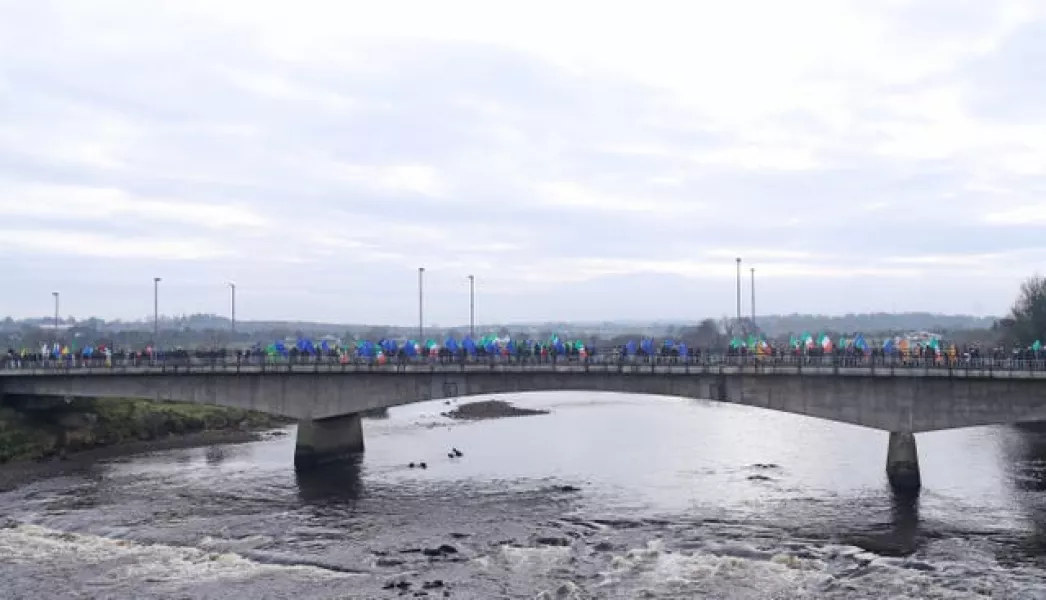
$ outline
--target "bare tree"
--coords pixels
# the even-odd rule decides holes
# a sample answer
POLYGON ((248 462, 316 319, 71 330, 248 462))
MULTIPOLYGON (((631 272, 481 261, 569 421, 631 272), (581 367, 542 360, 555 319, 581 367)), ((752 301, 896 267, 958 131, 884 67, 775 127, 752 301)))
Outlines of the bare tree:
POLYGON ((1009 342, 1026 346, 1046 338, 1046 278, 1039 275, 1034 275, 1022 284, 1019 295, 1012 308, 1009 319, 1003 321, 1006 326, 1006 336, 1009 342))
POLYGON ((714 319, 705 319, 700 324, 695 327, 684 327, 679 329, 679 337, 685 342, 695 347, 714 348, 725 346, 729 338, 723 329, 721 323, 717 323, 714 319))

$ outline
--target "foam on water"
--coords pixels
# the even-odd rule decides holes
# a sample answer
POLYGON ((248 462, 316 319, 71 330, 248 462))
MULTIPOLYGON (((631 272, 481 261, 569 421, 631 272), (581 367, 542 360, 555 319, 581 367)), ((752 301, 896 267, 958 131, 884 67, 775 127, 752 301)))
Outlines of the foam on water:
MULTIPOLYGON (((698 549, 680 551, 667 548, 663 541, 656 538, 643 545, 600 554, 590 544, 526 547, 502 545, 470 562, 474 567, 492 574, 508 571, 525 577, 527 573, 559 573, 562 578, 557 588, 533 591, 540 598, 716 596, 726 598, 967 598, 1000 597, 1037 599, 1046 598, 1046 580, 1041 569, 1025 566, 1008 567, 1000 564, 989 549, 962 539, 939 539, 912 558, 885 557, 850 546, 831 544, 808 544, 799 549, 772 551, 741 541, 711 542, 698 549), (585 577, 574 568, 581 561, 603 562, 595 577, 585 577)), ((370 576, 338 572, 325 566, 294 563, 290 558, 253 560, 254 548, 266 541, 262 536, 229 541, 205 536, 198 547, 147 544, 92 535, 63 532, 31 524, 20 524, 0 530, 0 567, 32 567, 36 574, 51 581, 50 593, 88 589, 103 593, 136 590, 146 583, 153 593, 210 583, 218 586, 275 576, 285 585, 292 582, 309 585, 346 584, 353 578, 361 583, 370 576), (69 589, 63 591, 61 581, 69 581, 69 589), (75 569, 77 577, 66 576, 75 569)))
POLYGON ((1008 568, 1001 565, 988 553, 965 547, 963 540, 941 540, 922 558, 894 558, 884 557, 853 547, 835 545, 809 546, 802 550, 803 558, 791 552, 778 552, 767 556, 763 550, 742 544, 716 545, 697 551, 677 552, 665 549, 660 540, 655 540, 642 547, 612 555, 600 581, 592 587, 598 597, 600 588, 611 596, 626 589, 640 596, 673 597, 680 593, 735 598, 773 597, 788 598, 980 598, 985 597, 1046 598, 1046 583, 1041 569, 1022 567, 1008 568), (961 563, 950 560, 958 549, 961 563), (971 569, 971 562, 980 567, 971 569))
POLYGON ((351 576, 309 566, 263 564, 232 552, 213 552, 201 548, 138 543, 126 540, 74 533, 68 533, 29 524, 21 524, 0 530, 0 563, 32 568, 42 577, 48 577, 49 585, 60 586, 63 580, 78 588, 85 586, 102 590, 136 589, 144 582, 155 588, 161 588, 165 584, 181 584, 234 579, 239 580, 257 577, 274 571, 299 580, 331 580, 351 576), (66 572, 72 570, 81 574, 74 578, 66 572), (81 575, 86 570, 94 572, 86 578, 81 575))
MULTIPOLYGON (((699 550, 677 551, 668 548, 657 538, 644 545, 606 554, 596 577, 565 579, 558 588, 542 590, 536 598, 613 597, 826 598, 962 599, 992 597, 1046 599, 1046 580, 1041 569, 1026 567, 1009 567, 999 564, 990 551, 957 539, 938 540, 917 557, 899 558, 885 557, 851 546, 833 544, 807 545, 798 550, 771 551, 741 542, 711 543, 699 550)), ((523 548, 503 545, 492 558, 475 562, 486 570, 502 566, 513 572, 561 572, 568 574, 579 560, 593 560, 591 549, 583 546, 523 548)))

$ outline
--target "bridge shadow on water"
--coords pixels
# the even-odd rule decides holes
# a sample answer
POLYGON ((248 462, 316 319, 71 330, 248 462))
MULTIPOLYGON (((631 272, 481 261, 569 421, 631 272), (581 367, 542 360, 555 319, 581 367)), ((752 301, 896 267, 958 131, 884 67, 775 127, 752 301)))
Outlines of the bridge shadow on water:
POLYGON ((1033 530, 1031 535, 1023 541, 1024 550, 1046 558, 1046 423, 1030 423, 1016 427, 1017 434, 1005 448, 1004 457, 1016 492, 1015 500, 1029 519, 1033 530))
POLYGON ((916 549, 920 530, 919 507, 920 496, 919 491, 901 491, 891 490, 892 497, 891 510, 891 530, 888 536, 898 549, 904 553, 910 553, 916 549))
POLYGON ((353 457, 349 457, 335 463, 304 469, 295 469, 295 476, 299 497, 304 504, 324 506, 343 505, 355 505, 364 492, 362 477, 363 455, 353 457))
MULTIPOLYGON (((865 522, 854 531, 843 535, 844 542, 884 556, 907 556, 915 552, 924 541, 924 533, 920 520, 920 495, 918 491, 910 491, 902 492, 893 490, 887 487, 884 494, 889 496, 889 511, 878 518, 872 517, 873 523, 865 522)), ((880 495, 879 499, 869 499, 869 509, 884 499, 880 495)))

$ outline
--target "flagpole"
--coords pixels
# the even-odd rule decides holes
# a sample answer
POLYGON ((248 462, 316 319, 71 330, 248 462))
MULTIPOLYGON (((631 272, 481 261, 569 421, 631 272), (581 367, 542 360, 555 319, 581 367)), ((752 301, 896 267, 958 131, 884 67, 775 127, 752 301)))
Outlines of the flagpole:
POLYGON ((231 293, 231 333, 235 335, 236 329, 236 284, 230 281, 229 285, 231 293))
POLYGON ((418 328, 419 332, 418 337, 418 344, 424 344, 423 323, 423 277, 425 269, 424 267, 418 267, 418 292, 419 296, 418 303, 418 309, 419 317, 418 328))
POLYGON ((474 275, 469 275, 468 277, 470 285, 470 337, 474 338, 475 334, 474 328, 475 326, 475 279, 474 275))
POLYGON ((153 339, 154 352, 159 349, 158 336, 158 285, 163 279, 159 277, 154 277, 154 341, 153 339))
POLYGON ((55 346, 59 346, 59 300, 60 294, 56 291, 52 292, 55 302, 54 332, 54 340, 55 346))

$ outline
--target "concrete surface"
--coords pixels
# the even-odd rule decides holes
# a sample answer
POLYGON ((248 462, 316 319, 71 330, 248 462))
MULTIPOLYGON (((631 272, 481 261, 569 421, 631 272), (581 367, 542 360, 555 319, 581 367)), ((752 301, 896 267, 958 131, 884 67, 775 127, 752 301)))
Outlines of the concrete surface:
POLYGON ((702 370, 667 367, 586 371, 583 367, 534 367, 495 369, 489 367, 452 365, 448 369, 364 370, 251 370, 210 372, 202 369, 185 372, 131 371, 64 372, 36 374, 7 373, 0 378, 0 394, 45 397, 128 397, 195 402, 255 410, 303 420, 321 420, 377 408, 461 396, 559 390, 636 393, 706 399, 765 408, 893 432, 912 433, 975 426, 1046 420, 1046 381, 1037 371, 1003 377, 987 374, 917 374, 905 369, 900 374, 872 373, 867 369, 803 371, 778 369, 756 372, 732 368, 702 370))

